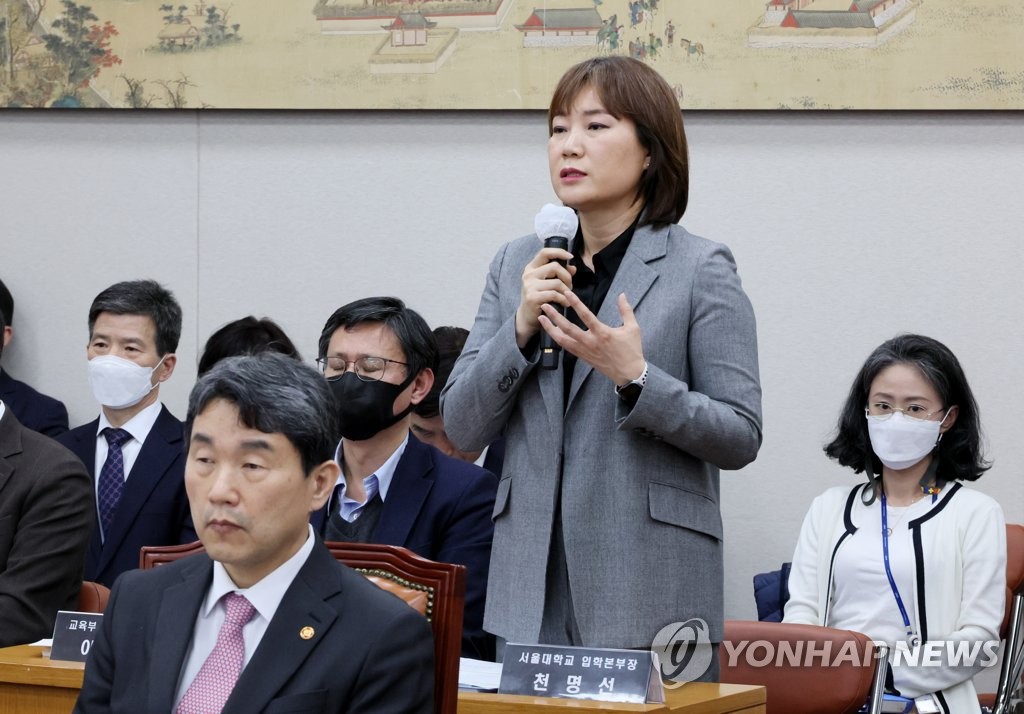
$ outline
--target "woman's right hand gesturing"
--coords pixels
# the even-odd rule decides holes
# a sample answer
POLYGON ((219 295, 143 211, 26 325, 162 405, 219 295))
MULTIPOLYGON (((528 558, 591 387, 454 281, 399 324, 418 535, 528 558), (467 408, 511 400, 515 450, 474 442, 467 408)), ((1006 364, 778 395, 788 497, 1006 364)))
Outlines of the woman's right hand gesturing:
POLYGON ((573 256, 568 251, 556 248, 542 248, 524 269, 522 277, 521 300, 515 319, 516 343, 522 350, 540 329, 539 318, 542 304, 549 303, 566 306, 568 302, 565 294, 572 291, 572 277, 575 272, 575 267, 563 265, 560 261, 570 261, 573 256))

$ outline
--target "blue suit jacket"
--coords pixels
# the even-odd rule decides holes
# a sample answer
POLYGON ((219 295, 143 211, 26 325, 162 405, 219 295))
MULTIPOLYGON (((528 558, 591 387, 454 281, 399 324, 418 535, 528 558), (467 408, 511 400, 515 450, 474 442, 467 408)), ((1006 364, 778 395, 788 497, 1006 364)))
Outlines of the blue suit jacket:
MULTIPOLYGON (((110 587, 119 574, 138 567, 140 547, 147 545, 168 545, 193 542, 198 539, 192 523, 184 482, 185 453, 182 424, 163 406, 159 415, 143 445, 126 481, 125 488, 106 541, 101 544, 99 526, 94 530, 86 560, 85 579, 99 582, 110 587)), ((95 488, 95 451, 98 419, 59 436, 58 440, 78 456, 89 470, 95 488)))
MULTIPOLYGON (((427 621, 402 601, 336 561, 319 542, 288 588, 262 639, 241 674, 223 710, 223 714, 358 712, 362 714, 423 713, 432 711, 433 675, 433 641, 427 621), (298 635, 305 627, 313 633, 307 640, 298 635)), ((180 671, 190 648, 196 617, 212 579, 212 560, 205 554, 196 554, 152 570, 131 572, 116 583, 86 666, 84 682, 75 710, 76 714, 172 712, 180 671)))
MULTIPOLYGON (((483 630, 483 616, 493 528, 491 517, 497 490, 497 480, 494 475, 472 464, 448 457, 433 447, 423 444, 410 434, 407 446, 398 464, 371 542, 403 546, 430 560, 464 565, 468 568, 462 646, 462 655, 482 659, 494 659, 494 638, 483 630)), ((323 534, 326 508, 312 514, 311 521, 318 533, 323 534)))
POLYGON ((69 430, 68 410, 62 402, 39 392, 24 382, 16 380, 0 368, 0 398, 14 414, 23 426, 51 437, 56 437, 69 430))

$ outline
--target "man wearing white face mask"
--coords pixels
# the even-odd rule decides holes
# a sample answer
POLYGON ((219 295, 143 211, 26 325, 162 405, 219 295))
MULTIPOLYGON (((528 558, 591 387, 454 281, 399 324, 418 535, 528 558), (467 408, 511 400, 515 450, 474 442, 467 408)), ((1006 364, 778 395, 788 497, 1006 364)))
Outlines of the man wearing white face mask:
POLYGON ((121 572, 137 567, 140 546, 186 543, 196 540, 184 487, 183 425, 159 401, 159 386, 173 374, 183 314, 173 294, 152 280, 116 283, 96 296, 89 311, 88 375, 92 391, 101 408, 99 418, 62 435, 58 440, 78 455, 90 471, 95 485, 97 524, 87 556, 85 578, 110 586, 121 572))

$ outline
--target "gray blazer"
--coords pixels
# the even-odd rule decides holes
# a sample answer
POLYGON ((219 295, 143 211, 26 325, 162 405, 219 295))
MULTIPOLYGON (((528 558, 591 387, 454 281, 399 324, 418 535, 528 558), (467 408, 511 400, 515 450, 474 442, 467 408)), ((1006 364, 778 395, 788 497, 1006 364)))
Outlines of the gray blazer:
POLYGON ((513 642, 538 642, 555 505, 559 498, 574 611, 584 645, 608 647, 647 647, 663 626, 696 617, 707 621, 711 641, 721 641, 723 620, 722 525, 719 504, 719 469, 738 469, 755 459, 761 440, 761 411, 754 315, 727 248, 674 227, 638 227, 597 317, 607 325, 622 325, 615 298, 624 291, 639 321, 649 372, 646 386, 631 411, 615 394, 612 382, 581 360, 577 364, 565 413, 561 370, 539 370, 537 352, 525 358, 515 342, 514 317, 520 301, 521 272, 542 245, 533 234, 504 245, 492 262, 474 326, 441 398, 447 433, 459 448, 477 450, 503 434, 508 444, 494 511, 495 524, 484 628, 513 642))

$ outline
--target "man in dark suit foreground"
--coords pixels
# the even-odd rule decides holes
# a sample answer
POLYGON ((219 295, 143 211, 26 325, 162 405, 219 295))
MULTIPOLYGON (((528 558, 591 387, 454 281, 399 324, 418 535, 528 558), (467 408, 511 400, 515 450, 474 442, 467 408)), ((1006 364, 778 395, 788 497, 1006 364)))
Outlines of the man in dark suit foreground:
MULTIPOLYGON (((22 426, 5 401, 0 401, 0 647, 29 643, 52 634, 56 613, 60 609, 74 609, 81 584, 85 554, 95 519, 91 483, 85 469, 76 457, 52 440, 22 426)), ((0 311, 0 333, 4 326, 4 316, 0 311)))
POLYGON ((171 376, 176 364, 176 351, 181 331, 182 310, 171 292, 150 279, 117 283, 98 294, 90 308, 87 352, 90 384, 101 409, 99 417, 60 436, 58 440, 76 454, 89 470, 95 482, 98 523, 87 556, 85 578, 110 586, 121 572, 138 567, 139 549, 146 545, 168 545, 193 542, 197 537, 190 518, 183 480, 184 449, 181 423, 159 400, 159 386, 171 376))
MULTIPOLYGON (((69 426, 68 413, 64 404, 58 400, 39 392, 29 385, 13 378, 6 370, 0 367, 0 397, 23 426, 51 437, 55 437, 67 431, 69 426)), ((13 337, 14 298, 0 279, 0 311, 6 323, 5 327, 0 330, 0 355, 11 342, 13 337)))
POLYGON ((152 570, 128 572, 117 581, 89 659, 76 712, 175 712, 179 714, 227 712, 430 712, 432 707, 433 645, 428 623, 413 608, 334 560, 308 524, 310 512, 324 505, 339 471, 332 457, 338 433, 327 384, 310 368, 285 355, 266 353, 223 360, 198 382, 191 394, 186 432, 189 445, 185 477, 193 518, 206 552, 152 570))
POLYGON ((493 529, 491 518, 497 487, 496 476, 478 467, 447 456, 409 434, 409 411, 429 393, 438 361, 437 346, 423 317, 395 297, 377 297, 358 300, 340 308, 326 322, 318 345, 319 362, 335 399, 342 439, 337 456, 342 472, 327 510, 314 514, 313 523, 327 541, 366 542, 403 546, 430 560, 465 565, 467 574, 462 646, 462 655, 480 659, 494 659, 494 638, 483 630, 484 601, 493 529))

